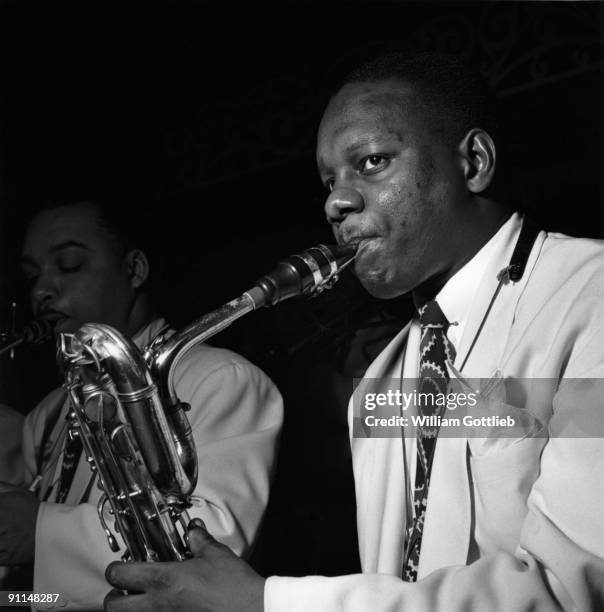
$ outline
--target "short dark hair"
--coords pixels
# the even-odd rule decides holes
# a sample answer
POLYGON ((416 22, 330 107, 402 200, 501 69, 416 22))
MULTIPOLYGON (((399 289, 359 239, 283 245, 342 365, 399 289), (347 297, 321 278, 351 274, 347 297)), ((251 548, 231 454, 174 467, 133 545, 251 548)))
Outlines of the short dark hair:
POLYGON ((356 66, 339 82, 334 94, 347 84, 363 82, 376 82, 394 79, 410 84, 415 87, 421 98, 422 114, 428 125, 434 132, 442 136, 444 141, 450 145, 456 145, 471 128, 482 128, 496 140, 498 124, 494 94, 479 75, 467 65, 457 56, 436 52, 395 52, 386 54, 356 66))
POLYGON ((120 257, 134 249, 139 249, 144 252, 150 264, 150 273, 142 288, 150 297, 153 304, 161 297, 161 284, 167 265, 166 255, 158 250, 156 233, 158 225, 152 220, 152 205, 137 195, 111 193, 107 194, 107 190, 92 190, 86 191, 70 190, 57 195, 53 194, 31 204, 28 226, 34 217, 45 211, 74 206, 90 206, 96 216, 98 226, 109 238, 120 257))
POLYGON ((54 197, 45 200, 34 214, 37 214, 45 210, 52 210, 58 208, 85 205, 92 207, 96 214, 99 227, 106 232, 114 244, 117 250, 124 254, 134 248, 140 248, 146 251, 143 237, 132 217, 132 207, 130 203, 116 196, 107 197, 94 194, 74 195, 54 197))

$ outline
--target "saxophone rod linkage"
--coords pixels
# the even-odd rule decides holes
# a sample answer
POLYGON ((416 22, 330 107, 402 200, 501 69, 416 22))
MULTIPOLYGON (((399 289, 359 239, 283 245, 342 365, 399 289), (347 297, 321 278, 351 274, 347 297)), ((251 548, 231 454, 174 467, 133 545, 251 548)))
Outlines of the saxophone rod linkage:
POLYGON ((160 348, 153 361, 156 379, 164 382, 159 393, 173 405, 178 402, 173 383, 173 377, 177 364, 190 348, 199 343, 203 342, 226 328, 246 314, 263 306, 271 306, 295 296, 312 294, 331 285, 337 278, 338 273, 350 264, 356 256, 358 245, 333 246, 319 245, 281 261, 272 272, 260 278, 253 287, 240 296, 194 321, 166 341, 160 348))

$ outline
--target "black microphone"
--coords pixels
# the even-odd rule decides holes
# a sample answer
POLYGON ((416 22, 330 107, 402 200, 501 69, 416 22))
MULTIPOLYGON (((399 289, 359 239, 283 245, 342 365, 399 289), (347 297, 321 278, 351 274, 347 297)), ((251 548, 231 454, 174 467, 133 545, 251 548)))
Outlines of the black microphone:
POLYGON ((4 346, 0 349, 0 355, 24 343, 37 344, 42 343, 51 337, 53 329, 53 323, 45 319, 35 319, 23 327, 20 333, 12 335, 3 334, 1 338, 3 342, 8 340, 8 344, 4 346))
POLYGON ((50 338, 53 330, 53 324, 49 321, 45 319, 36 319, 25 325, 20 335, 23 337, 24 341, 28 343, 39 344, 50 338))

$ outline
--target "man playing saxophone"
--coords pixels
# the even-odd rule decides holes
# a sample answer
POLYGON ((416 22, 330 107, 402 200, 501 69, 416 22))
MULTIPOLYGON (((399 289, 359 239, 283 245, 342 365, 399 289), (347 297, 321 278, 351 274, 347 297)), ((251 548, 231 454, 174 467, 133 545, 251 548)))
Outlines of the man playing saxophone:
MULTIPOLYGON (((458 59, 438 54, 387 55, 356 68, 335 88, 319 126, 317 150, 318 172, 327 191, 325 213, 339 244, 358 246, 353 269, 366 291, 387 300, 410 292, 418 312, 372 363, 350 399, 349 417, 362 575, 263 578, 212 537, 211 527, 193 523, 189 542, 196 557, 179 564, 111 564, 106 573, 116 590, 107 596, 106 612, 186 611, 241 612, 423 612, 604 610, 604 427, 602 406, 604 371, 604 243, 541 231, 514 212, 515 204, 501 179, 498 120, 483 85, 458 59), (412 418, 378 429, 372 423, 365 400, 417 388, 425 396, 437 397, 452 389, 460 400, 469 389, 484 419, 507 415, 518 428, 452 428, 444 423, 414 428, 412 418)), ((421 420, 447 413, 449 406, 434 411, 416 401, 409 414, 421 420)), ((531 161, 543 153, 543 143, 531 132, 525 135, 531 161)), ((405 416, 400 403, 394 401, 382 416, 405 416)))
MULTIPOLYGON (((123 543, 120 552, 111 552, 96 511, 101 493, 79 444, 66 435, 69 406, 63 387, 50 393, 26 419, 23 432, 24 486, 9 489, 0 495, 0 564, 16 565, 34 562, 34 592, 57 592, 67 609, 100 609, 107 590, 104 574, 107 563, 124 553, 123 543)), ((279 392, 265 374, 237 354, 201 344, 191 349, 177 366, 174 385, 180 399, 192 406, 187 415, 196 445, 199 475, 193 495, 196 501, 188 513, 205 521, 219 540, 241 556, 250 551, 268 498, 269 480, 282 418, 282 402, 279 392)), ((107 203, 72 199, 40 211, 30 223, 23 246, 22 267, 28 281, 34 315, 53 323, 55 333, 74 333, 83 323, 92 322, 111 325, 143 349, 161 334, 169 333, 169 326, 155 311, 145 286, 150 271, 148 259, 107 203)), ((114 519, 106 512, 107 524, 112 528, 114 519)))

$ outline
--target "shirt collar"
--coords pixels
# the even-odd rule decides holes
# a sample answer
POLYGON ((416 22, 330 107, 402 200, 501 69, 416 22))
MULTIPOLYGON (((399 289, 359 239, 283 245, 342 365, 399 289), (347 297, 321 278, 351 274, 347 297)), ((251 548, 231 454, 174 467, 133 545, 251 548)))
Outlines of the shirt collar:
POLYGON ((168 329, 167 321, 162 317, 157 317, 152 319, 149 323, 142 328, 131 338, 138 348, 142 349, 149 345, 155 338, 159 334, 168 329))
POLYGON ((454 342, 462 337, 466 319, 482 282, 483 277, 492 262, 501 260, 501 269, 509 262, 504 258, 516 242, 522 223, 522 219, 518 213, 514 213, 499 229, 495 235, 454 275, 447 282, 438 294, 436 300, 450 323, 455 324, 455 329, 451 329, 450 339, 454 342), (455 341, 451 336, 455 336, 455 341))

